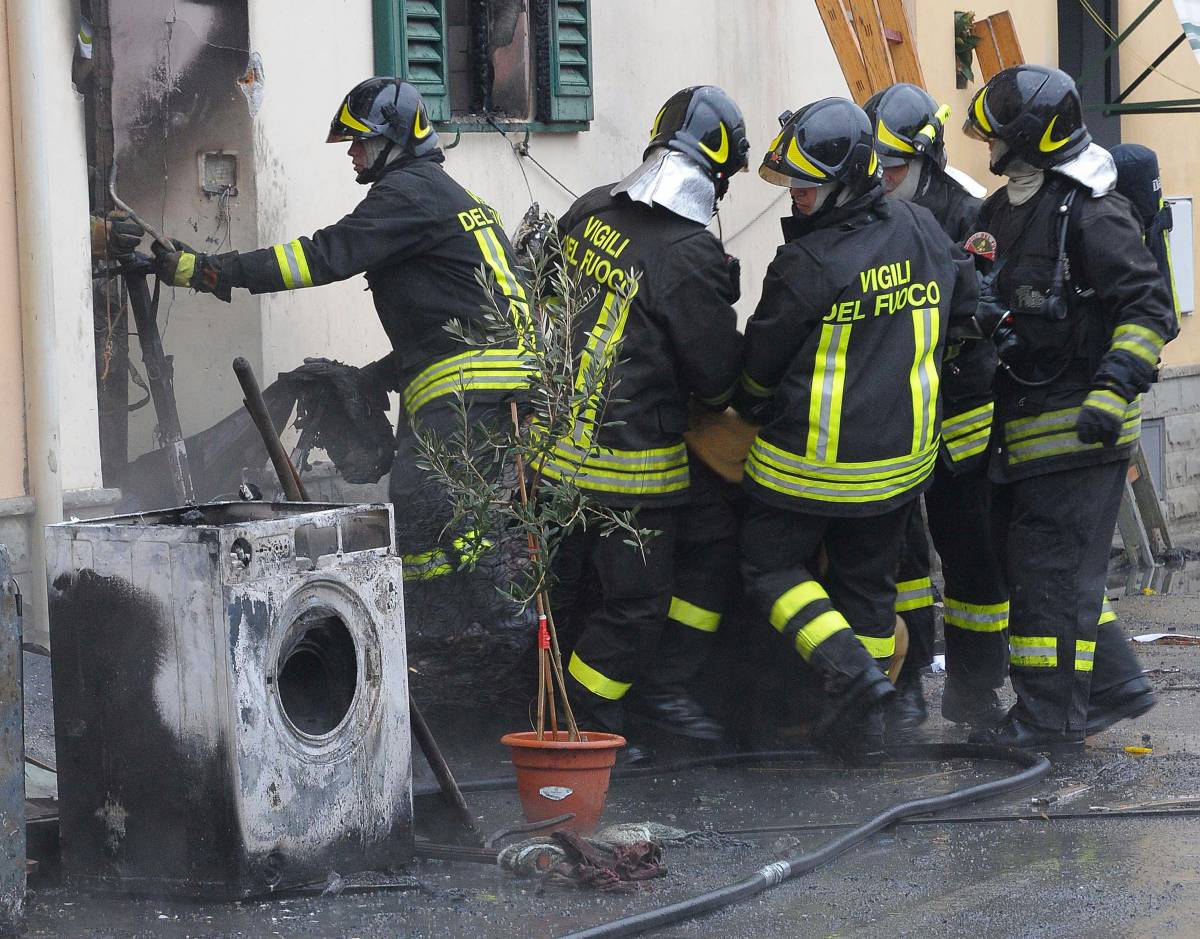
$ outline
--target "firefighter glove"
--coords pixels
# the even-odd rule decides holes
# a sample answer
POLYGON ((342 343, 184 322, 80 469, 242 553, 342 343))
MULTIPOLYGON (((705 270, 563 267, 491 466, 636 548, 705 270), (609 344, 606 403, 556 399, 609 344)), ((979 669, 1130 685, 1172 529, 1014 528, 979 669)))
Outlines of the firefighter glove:
POLYGON ((230 288, 219 286, 219 271, 208 255, 196 252, 184 242, 172 238, 173 251, 169 251, 155 240, 152 247, 155 257, 155 269, 159 280, 174 286, 189 287, 199 292, 211 293, 227 303, 231 300, 230 288))
POLYGON ((131 254, 138 246, 145 234, 143 227, 122 211, 116 210, 106 216, 96 215, 91 216, 91 251, 94 258, 123 258, 131 254))
POLYGON ((1128 402, 1118 394, 1108 389, 1095 389, 1089 393, 1083 404, 1075 426, 1076 433, 1081 442, 1088 444, 1100 443, 1106 446, 1115 446, 1121 434, 1128 402))

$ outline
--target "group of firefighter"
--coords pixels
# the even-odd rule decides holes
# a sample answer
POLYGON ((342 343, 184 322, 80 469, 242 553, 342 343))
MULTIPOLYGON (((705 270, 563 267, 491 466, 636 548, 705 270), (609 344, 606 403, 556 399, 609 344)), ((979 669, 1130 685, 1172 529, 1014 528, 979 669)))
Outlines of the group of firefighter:
MULTIPOLYGON (((1073 80, 1057 69, 1026 65, 1000 71, 973 97, 963 129, 989 147, 991 171, 1007 181, 982 204, 946 172, 945 109, 915 85, 895 84, 860 106, 830 97, 786 113, 758 168, 762 180, 790 190, 792 209, 744 334, 737 327, 738 266, 708 227, 732 180, 752 159, 744 119, 729 95, 711 84, 680 90, 657 113, 640 167, 581 196, 557 222, 562 261, 591 299, 580 319, 578 348, 595 357, 612 350, 610 381, 620 383, 602 422, 582 415, 542 468, 608 506, 635 510, 639 527, 658 532, 642 546, 589 529, 571 534, 560 552, 563 590, 586 576, 593 594, 567 662, 569 692, 582 726, 621 733, 627 710, 677 734, 717 740, 723 728, 697 701, 691 686, 734 604, 778 633, 822 687, 814 734, 862 756, 927 719, 920 674, 933 659, 934 603, 928 532, 941 559, 947 676, 941 712, 983 742, 1029 748, 1081 747, 1085 736, 1152 708, 1154 696, 1105 599, 1105 573, 1128 462, 1139 436, 1140 396, 1154 382, 1163 346, 1179 329, 1169 281, 1153 250, 1163 234, 1118 193, 1115 158, 1091 141, 1073 80), (699 413, 731 408, 757 429, 736 483, 690 453, 684 435, 699 413), (908 651, 894 684, 886 673, 896 651, 897 614, 907 623, 908 651), (1006 711, 996 692, 1008 675, 1018 700, 1006 711)), ((438 138, 416 89, 397 78, 372 78, 353 88, 337 110, 328 140, 345 141, 367 195, 348 216, 308 237, 244 253, 157 252, 160 278, 228 299, 232 287, 257 293, 305 288, 364 274, 393 351, 360 372, 365 387, 398 393, 409 425, 448 430, 461 397, 474 421, 505 420, 510 402, 528 393, 532 364, 519 348, 465 347, 444 326, 479 317, 492 301, 519 311, 529 300, 521 268, 494 210, 447 175, 438 138)), ((414 576, 458 568, 448 503, 398 529, 398 546, 414 576)), ((401 443, 390 478, 390 498, 405 510, 427 481, 412 446, 401 443)))

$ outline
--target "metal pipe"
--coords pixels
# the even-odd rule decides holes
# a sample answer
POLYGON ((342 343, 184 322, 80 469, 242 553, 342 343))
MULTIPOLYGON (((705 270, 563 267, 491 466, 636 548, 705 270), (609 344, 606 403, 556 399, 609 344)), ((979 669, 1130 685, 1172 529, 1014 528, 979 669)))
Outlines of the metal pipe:
POLYGON ((233 363, 233 369, 245 396, 243 403, 259 431, 287 500, 293 502, 308 501, 307 495, 281 442, 263 398, 262 392, 251 365, 244 357, 238 356, 233 363))
POLYGON ((32 592, 25 621, 26 640, 49 645, 44 526, 63 521, 58 358, 52 251, 56 246, 52 212, 51 159, 48 137, 54 126, 50 88, 60 79, 52 73, 60 63, 48 47, 74 30, 59 37, 55 21, 69 5, 38 0, 9 0, 7 8, 8 48, 12 106, 18 248, 26 422, 26 448, 29 495, 35 500, 30 529, 30 557, 32 592))

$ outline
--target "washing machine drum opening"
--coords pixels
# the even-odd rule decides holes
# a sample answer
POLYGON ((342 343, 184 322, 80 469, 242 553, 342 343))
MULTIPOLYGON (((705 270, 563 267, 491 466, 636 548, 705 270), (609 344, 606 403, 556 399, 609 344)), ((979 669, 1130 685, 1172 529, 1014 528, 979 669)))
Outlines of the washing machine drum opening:
POLYGON ((354 638, 341 618, 333 613, 310 613, 293 624, 289 638, 283 645, 277 667, 279 700, 283 713, 297 732, 308 737, 324 736, 335 730, 351 710, 358 683, 358 665, 354 638))

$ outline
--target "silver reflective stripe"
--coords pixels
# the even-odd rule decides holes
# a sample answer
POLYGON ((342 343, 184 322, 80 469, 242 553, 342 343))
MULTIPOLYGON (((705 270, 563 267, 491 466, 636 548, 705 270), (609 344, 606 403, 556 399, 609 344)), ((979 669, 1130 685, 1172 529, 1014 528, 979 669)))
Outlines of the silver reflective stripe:
MULTIPOLYGON (((794 477, 785 477, 765 466, 752 455, 746 466, 747 474, 770 488, 803 497, 828 497, 834 501, 863 501, 873 498, 882 498, 907 491, 921 483, 928 474, 920 475, 898 482, 849 490, 835 483, 819 485, 799 481, 794 477)), ((927 469, 932 472, 933 463, 930 459, 927 469)))
POLYGON ((966 622, 982 624, 992 624, 1007 623, 1009 617, 1007 611, 990 613, 967 611, 951 606, 948 600, 945 615, 946 620, 952 622, 966 622))
POLYGON ((820 392, 821 398, 819 425, 816 443, 812 454, 814 459, 823 461, 829 459, 829 432, 835 387, 838 379, 837 366, 837 358, 840 345, 842 332, 851 327, 839 324, 831 327, 823 368, 823 380, 820 392))
POLYGON ((917 372, 921 396, 920 418, 913 417, 920 425, 919 448, 924 449, 931 444, 933 433, 932 401, 934 390, 929 359, 936 339, 934 332, 934 310, 930 308, 912 311, 915 317, 919 312, 922 316, 923 328, 923 345, 918 358, 917 372))
POLYGON ((1094 661, 1095 655, 1094 649, 1088 650, 1077 648, 1076 651, 1076 661, 1086 661, 1090 662, 1094 661))
POLYGON ((282 245, 284 254, 290 269, 292 283, 297 287, 303 286, 303 279, 300 271, 300 267, 296 257, 293 244, 289 242, 282 245))
POLYGON ((1010 642, 1010 656, 1014 658, 1048 657, 1054 659, 1057 655, 1057 645, 1045 646, 1035 646, 1017 645, 1010 642))
POLYGON ((855 477, 884 476, 897 476, 918 468, 930 459, 932 453, 925 451, 879 465, 837 464, 819 463, 773 447, 757 438, 753 444, 751 455, 798 472, 832 481, 843 479, 850 481, 855 477))
POLYGON ((924 586, 918 588, 897 592, 896 599, 897 603, 925 598, 933 598, 932 586, 924 586))

